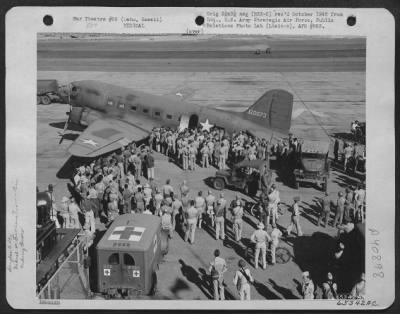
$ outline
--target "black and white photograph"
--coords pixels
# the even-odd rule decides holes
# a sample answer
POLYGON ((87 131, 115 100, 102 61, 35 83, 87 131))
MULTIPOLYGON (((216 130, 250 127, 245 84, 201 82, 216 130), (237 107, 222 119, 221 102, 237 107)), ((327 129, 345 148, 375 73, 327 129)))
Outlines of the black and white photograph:
MULTIPOLYGON (((226 304, 235 309, 235 301, 249 301, 240 308, 265 308, 270 301, 303 300, 346 306, 351 302, 366 308, 380 306, 368 291, 374 287, 373 281, 388 275, 370 254, 378 255, 366 239, 385 231, 373 227, 377 208, 368 206, 378 187, 371 188, 367 160, 371 163, 369 145, 375 145, 366 129, 371 117, 367 107, 371 84, 367 82, 368 56, 368 34, 287 34, 270 34, 265 30, 258 33, 150 33, 53 30, 36 32, 34 56, 35 85, 29 88, 37 94, 29 103, 36 113, 31 134, 35 139, 32 144, 36 167, 33 172, 36 184, 29 193, 36 196, 36 214, 25 215, 18 203, 22 177, 11 183, 15 201, 15 230, 9 243, 14 240, 37 261, 32 271, 35 284, 34 298, 42 305, 57 305, 70 301, 88 300, 93 307, 117 300, 125 309, 139 301, 201 301, 226 304), (36 243, 36 250, 24 243, 24 230, 17 231, 22 220, 32 229, 29 243, 36 243)), ((20 252, 9 245, 9 271, 23 267, 20 252)), ((125 22, 140 28, 137 20, 125 18, 125 22)), ((294 12, 292 16, 307 20, 307 14, 294 12)), ((226 23, 231 16, 227 11, 223 16, 226 23)), ((100 22, 90 18, 87 24, 100 22)))
POLYGON ((367 217, 365 182, 366 143, 365 138, 365 38, 292 36, 184 36, 180 35, 150 36, 54 33, 38 35, 37 150, 38 210, 37 215, 37 281, 39 297, 57 294, 60 298, 75 299, 94 297, 133 299, 144 296, 157 299, 214 300, 289 299, 337 299, 342 294, 363 295, 365 287, 364 221, 367 217), (64 251, 71 246, 75 253, 64 257, 64 251), (67 263, 76 259, 78 250, 79 264, 67 263))

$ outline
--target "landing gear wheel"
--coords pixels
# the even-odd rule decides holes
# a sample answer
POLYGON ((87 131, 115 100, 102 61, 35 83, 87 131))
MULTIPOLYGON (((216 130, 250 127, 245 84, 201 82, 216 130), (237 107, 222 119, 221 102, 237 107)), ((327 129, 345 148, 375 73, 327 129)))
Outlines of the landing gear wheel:
POLYGON ((300 184, 299 181, 298 182, 295 178, 294 180, 294 184, 293 184, 295 189, 299 189, 300 184))
POLYGON ((215 178, 213 184, 213 185, 216 190, 223 190, 225 187, 225 183, 223 179, 219 178, 215 178))

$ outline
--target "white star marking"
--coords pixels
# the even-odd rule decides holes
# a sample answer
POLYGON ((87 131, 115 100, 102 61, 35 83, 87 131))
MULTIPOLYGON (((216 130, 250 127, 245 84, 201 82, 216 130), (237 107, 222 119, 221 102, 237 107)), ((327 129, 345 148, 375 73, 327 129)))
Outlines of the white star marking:
POLYGON ((209 123, 209 121, 207 118, 206 122, 202 122, 200 123, 202 126, 202 130, 204 131, 208 131, 209 133, 210 129, 215 125, 209 123))
POLYGON ((99 143, 96 142, 91 139, 81 139, 81 140, 84 144, 88 144, 93 146, 96 147, 99 143))

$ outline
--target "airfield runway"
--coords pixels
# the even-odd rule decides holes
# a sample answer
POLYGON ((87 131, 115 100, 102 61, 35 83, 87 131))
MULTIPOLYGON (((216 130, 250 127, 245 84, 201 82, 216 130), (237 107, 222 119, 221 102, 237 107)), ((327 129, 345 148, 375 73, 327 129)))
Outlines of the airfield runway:
MULTIPOLYGON (((38 79, 56 79, 62 84, 77 80, 94 79, 129 87, 158 95, 228 110, 242 111, 256 101, 265 91, 276 88, 286 89, 295 95, 291 131, 299 138, 316 139, 332 141, 332 136, 339 136, 349 132, 350 121, 355 120, 365 121, 365 40, 361 38, 310 39, 306 38, 270 38, 264 42, 272 48, 272 55, 255 54, 256 49, 262 51, 265 47, 258 38, 244 40, 236 38, 223 40, 213 37, 203 39, 177 38, 172 42, 150 37, 132 39, 67 39, 47 38, 38 41, 38 79)), ((300 298, 298 287, 303 269, 310 268, 318 274, 318 263, 325 263, 327 253, 334 243, 337 229, 316 227, 316 198, 323 193, 313 187, 301 187, 298 191, 278 182, 283 203, 289 205, 295 195, 301 195, 304 214, 302 223, 306 238, 281 241, 283 246, 294 256, 288 263, 269 267, 266 271, 252 269, 262 284, 252 288, 252 298, 259 299, 300 298)), ((226 275, 227 288, 235 295, 232 278, 241 250, 232 243, 216 243, 207 231, 198 231, 196 244, 190 247, 177 235, 170 243, 170 252, 159 269, 159 290, 164 299, 209 299, 210 289, 203 279, 214 249, 219 247, 228 264, 229 271, 226 275)), ((67 192, 67 179, 55 176, 69 158, 66 150, 79 131, 69 131, 63 143, 59 145, 59 134, 67 117, 68 104, 53 104, 48 106, 38 106, 37 153, 37 179, 39 188, 44 189, 50 183, 55 184, 55 195, 58 202, 67 192)), ((156 183, 162 185, 168 177, 176 188, 186 178, 194 196, 195 191, 209 189, 203 179, 215 175, 215 169, 199 169, 195 174, 184 172, 158 154, 156 166, 156 183)), ((357 182, 339 171, 333 170, 329 182, 329 189, 334 195, 348 184, 357 182)), ((63 287, 63 298, 83 298, 77 277, 68 279, 69 284, 63 287)), ((249 237, 254 227, 255 219, 249 216, 245 223, 244 237, 249 237)), ((285 209, 279 223, 284 227, 289 223, 290 215, 285 209)), ((234 197, 234 191, 226 190, 225 195, 229 201, 234 197)))

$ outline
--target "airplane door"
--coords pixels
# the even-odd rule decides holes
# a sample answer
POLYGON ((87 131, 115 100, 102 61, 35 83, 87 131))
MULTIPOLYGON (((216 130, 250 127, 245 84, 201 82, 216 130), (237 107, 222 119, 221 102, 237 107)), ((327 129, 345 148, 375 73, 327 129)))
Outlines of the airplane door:
POLYGON ((178 126, 179 131, 183 131, 185 129, 189 127, 189 116, 183 115, 182 115, 180 119, 180 123, 179 128, 178 126))

